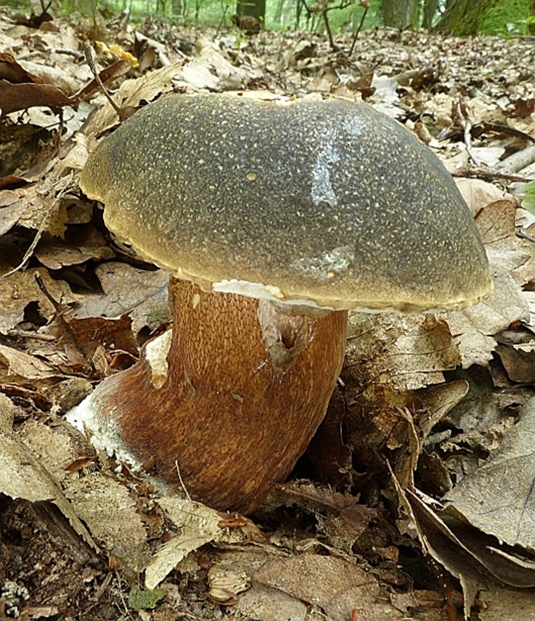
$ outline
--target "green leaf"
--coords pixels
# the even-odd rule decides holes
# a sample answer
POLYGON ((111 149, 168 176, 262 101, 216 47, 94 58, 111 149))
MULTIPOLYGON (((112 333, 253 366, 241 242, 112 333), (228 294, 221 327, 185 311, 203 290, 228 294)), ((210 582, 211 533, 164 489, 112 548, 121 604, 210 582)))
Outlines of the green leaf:
POLYGON ((524 187, 525 192, 526 190, 526 194, 524 198, 521 203, 521 207, 525 209, 531 213, 531 214, 535 215, 535 180, 528 182, 524 187))
POLYGON ((128 599, 128 604, 131 609, 137 612, 142 609, 154 609, 159 601, 164 597, 166 593, 163 589, 145 590, 141 589, 138 585, 134 585, 130 591, 128 599))

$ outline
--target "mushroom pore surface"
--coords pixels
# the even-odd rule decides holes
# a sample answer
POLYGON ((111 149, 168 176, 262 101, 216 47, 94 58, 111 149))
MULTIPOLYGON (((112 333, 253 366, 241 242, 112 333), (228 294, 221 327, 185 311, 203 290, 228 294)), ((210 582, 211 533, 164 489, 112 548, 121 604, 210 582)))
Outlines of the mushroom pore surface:
POLYGON ((142 108, 96 148, 82 173, 81 187, 88 196, 105 202, 105 220, 107 227, 143 257, 209 290, 224 291, 331 309, 405 310, 459 309, 482 300, 493 291, 487 260, 475 223, 453 181, 439 160, 402 126, 368 106, 340 100, 302 100, 285 104, 229 95, 173 95, 142 108))

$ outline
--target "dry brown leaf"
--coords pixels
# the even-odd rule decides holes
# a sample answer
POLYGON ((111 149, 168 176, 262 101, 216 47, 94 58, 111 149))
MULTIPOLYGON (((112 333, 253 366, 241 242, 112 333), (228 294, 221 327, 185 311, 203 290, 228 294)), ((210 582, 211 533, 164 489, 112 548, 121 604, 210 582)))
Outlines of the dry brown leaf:
POLYGON ((516 321, 522 321, 529 322, 530 316, 528 304, 519 286, 513 279, 508 271, 502 268, 491 253, 490 257, 495 288, 494 294, 482 302, 463 311, 441 314, 448 324, 461 355, 462 367, 466 369, 475 364, 485 367, 491 359, 497 343, 493 336, 507 328, 516 321))
POLYGON ((78 480, 72 479, 64 480, 64 492, 77 514, 87 526, 92 535, 103 542, 108 552, 112 554, 129 569, 139 572, 145 564, 148 558, 147 533, 141 519, 136 510, 135 495, 127 490, 127 488, 116 481, 98 472, 94 472, 78 480))
POLYGON ((343 494, 335 492, 328 488, 319 486, 307 481, 289 481, 289 482, 275 486, 271 493, 268 501, 269 505, 295 505, 316 516, 319 530, 327 536, 332 546, 350 553, 354 543, 377 517, 377 511, 357 502, 359 498, 349 494, 343 494))
POLYGON ((361 569, 354 564, 338 558, 309 554, 267 561, 253 576, 253 580, 267 586, 278 589, 287 594, 320 608, 332 621, 347 621, 355 608, 364 608, 373 621, 401 620, 405 616, 389 604, 379 600, 380 590, 376 579, 372 574, 361 569))
POLYGON ((434 426, 465 397, 469 389, 469 384, 464 380, 458 380, 435 386, 428 389, 422 399, 422 404, 425 409, 425 414, 421 416, 418 422, 422 435, 422 441, 425 441, 434 426))
POLYGON ((486 588, 481 590, 478 597, 483 604, 478 613, 479 621, 503 621, 507 620, 522 621, 535 621, 535 593, 532 591, 508 589, 498 584, 491 584, 486 588))
POLYGON ((38 245, 34 254, 43 265, 52 270, 58 270, 66 266, 78 265, 86 262, 90 260, 104 261, 112 258, 116 255, 109 246, 97 246, 93 247, 81 246, 76 247, 54 242, 48 241, 38 245))
POLYGON ((104 295, 94 295, 83 299, 74 311, 74 316, 80 319, 90 317, 119 317, 124 314, 128 314, 132 319, 132 329, 135 334, 145 326, 154 329, 170 320, 170 314, 167 298, 167 286, 169 275, 163 270, 143 270, 124 263, 108 262, 97 267, 96 273, 100 280, 104 291, 104 295))
POLYGON ((282 618, 286 621, 305 621, 309 618, 307 614, 307 606, 300 600, 278 589, 265 586, 261 584, 253 584, 251 589, 240 595, 236 609, 237 613, 242 615, 255 621, 281 621, 282 618))
MULTIPOLYGON (((37 270, 19 271, 0 281, 0 298, 2 302, 0 309, 0 333, 5 334, 24 319, 24 309, 32 302, 38 302, 40 315, 47 320, 51 319, 56 311, 54 307, 38 286, 35 277, 36 272, 41 277, 48 292, 58 303, 67 304, 74 300, 69 287, 65 282, 52 279, 46 270, 42 268, 37 270)), ((6 267, 2 266, 2 272, 6 267)))
POLYGON ((398 313, 383 313, 378 316, 355 312, 350 314, 344 376, 360 389, 369 383, 379 383, 399 392, 416 389, 445 381, 441 372, 454 367, 460 362, 459 352, 454 344, 447 323, 430 315, 402 315, 398 313))
POLYGON ((20 110, 27 109, 36 106, 45 106, 56 109, 66 106, 73 105, 68 96, 55 86, 47 84, 23 83, 25 84, 13 84, 4 80, 0 80, 0 109, 4 115, 20 110))
POLYGON ((506 434, 500 446, 473 475, 463 478, 460 482, 447 496, 448 506, 452 508, 466 520, 483 532, 493 535, 499 540, 513 546, 521 546, 535 552, 535 516, 533 492, 533 483, 535 479, 535 451, 532 439, 535 432, 535 400, 531 398, 522 409, 519 422, 506 434))
MULTIPOLYGON (((153 589, 178 565, 193 551, 210 542, 216 542, 225 539, 230 540, 221 525, 222 517, 220 513, 206 506, 186 498, 172 497, 164 497, 156 501, 164 510, 169 518, 180 530, 179 534, 164 545, 153 557, 145 569, 145 585, 147 589, 153 589)), ((237 540, 243 539, 238 531, 231 531, 237 540)))
POLYGON ((18 437, 29 449, 32 454, 46 469, 53 477, 56 482, 61 483, 65 478, 67 474, 67 468, 78 456, 73 444, 68 436, 43 424, 36 421, 29 420, 18 433, 18 437))
POLYGON ((512 196, 506 194, 503 190, 492 184, 479 179, 459 178, 454 178, 455 182, 471 212, 474 217, 478 215, 480 211, 492 203, 506 199, 511 202, 514 200, 512 196))
POLYGON ((2 466, 0 470, 0 492, 12 498, 20 498, 33 502, 43 501, 54 503, 68 520, 74 529, 94 550, 98 549, 91 536, 74 511, 72 507, 66 499, 54 479, 26 445, 9 429, 9 422, 2 416, 2 412, 6 407, 6 400, 10 400, 4 395, 0 393, 0 418, 3 418, 3 422, 0 426, 0 462, 2 466))
POLYGON ((12 383, 23 382, 26 380, 31 380, 35 381, 54 377, 58 377, 59 373, 49 365, 35 357, 6 346, 0 344, 0 383, 12 383))
POLYGON ((13 55, 9 53, 0 53, 0 80, 5 80, 12 83, 22 83, 26 82, 41 83, 44 81, 38 76, 33 74, 26 68, 23 65, 19 64, 13 55))
POLYGON ((479 590, 485 587, 488 574, 470 552, 456 537, 432 509, 415 494, 407 490, 403 492, 396 481, 396 486, 403 505, 411 517, 417 531, 419 539, 424 551, 430 554, 432 558, 460 581, 464 596, 464 617, 466 621, 470 618, 470 611, 479 590))

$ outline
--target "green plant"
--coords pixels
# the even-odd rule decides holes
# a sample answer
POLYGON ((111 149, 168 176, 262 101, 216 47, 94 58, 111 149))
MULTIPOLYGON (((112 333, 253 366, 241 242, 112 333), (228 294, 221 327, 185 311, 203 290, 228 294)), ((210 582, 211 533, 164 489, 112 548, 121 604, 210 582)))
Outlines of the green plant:
POLYGON ((143 609, 154 609, 159 601, 164 597, 166 593, 163 589, 148 590, 144 590, 135 584, 130 591, 128 599, 128 604, 131 609, 137 612, 143 609))
POLYGON ((525 185, 523 189, 527 192, 521 203, 522 208, 526 209, 530 213, 535 215, 535 179, 525 185))

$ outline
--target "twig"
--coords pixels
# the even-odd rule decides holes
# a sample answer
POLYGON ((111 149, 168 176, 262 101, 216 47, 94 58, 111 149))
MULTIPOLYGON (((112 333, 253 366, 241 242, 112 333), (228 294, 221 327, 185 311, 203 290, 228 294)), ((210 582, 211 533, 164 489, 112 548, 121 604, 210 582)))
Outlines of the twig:
POLYGON ((513 154, 512 155, 496 165, 496 168, 503 172, 512 173, 518 172, 535 162, 535 145, 533 145, 513 154))
POLYGON ((483 166, 475 167, 469 166, 457 170, 452 173, 452 176, 457 177, 471 177, 485 179, 504 179, 508 181, 526 183, 533 180, 531 178, 502 171, 483 166))
POLYGON ((28 338, 33 339, 50 342, 55 341, 57 337, 47 334, 42 334, 37 332, 33 332, 28 330, 10 329, 7 333, 8 337, 21 338, 28 338))
POLYGON ((84 54, 81 53, 73 50, 58 48, 57 47, 54 51, 55 53, 60 54, 71 56, 75 58, 77 60, 81 60, 84 58, 84 54))
POLYGON ((520 238, 525 239, 531 242, 535 243, 535 238, 527 234, 520 230, 516 232, 516 236, 520 238))
MULTIPOLYGON (((118 589, 118 593, 122 603, 126 616, 128 619, 132 619, 132 616, 130 615, 129 608, 126 602, 122 592, 122 585, 119 572, 115 571, 116 580, 117 580, 119 588, 118 589)), ((119 609, 118 605, 117 608, 119 609)))
POLYGON ((464 140, 469 157, 476 166, 481 166, 480 162, 473 152, 472 147, 472 143, 471 132, 472 126, 469 120, 468 115, 466 112, 466 107, 459 95, 456 102, 456 106, 457 116, 462 127, 463 128, 464 140))
POLYGON ((358 4, 362 7, 364 7, 364 11, 361 18, 359 25, 356 31, 353 36, 352 44, 349 52, 349 56, 353 55, 354 48, 359 34, 362 28, 365 18, 370 7, 370 3, 369 0, 361 0, 358 4))
POLYGON ((39 272, 35 272, 34 277, 37 284, 39 288, 55 309, 56 314, 62 316, 63 312, 61 304, 55 300, 55 298, 51 295, 46 286, 39 272))
POLYGON ((116 112, 120 118, 121 122, 125 121, 127 117, 123 111, 113 100, 107 91, 96 69, 94 62, 92 49, 86 42, 83 47, 85 57, 88 64, 92 72, 101 92, 104 94, 110 104, 116 112))
POLYGON ((192 499, 183 481, 178 463, 178 460, 175 460, 175 465, 180 483, 185 494, 187 498, 192 503, 192 499))
POLYGON ((71 327, 65 318, 66 308, 62 303, 55 300, 48 290, 39 272, 35 272, 34 277, 40 290, 52 305, 55 310, 55 316, 63 329, 63 333, 60 340, 63 344, 65 353, 69 360, 79 365, 83 369, 84 373, 88 373, 92 370, 86 359, 81 352, 78 342, 71 327))
POLYGON ((339 50, 339 48, 334 41, 331 29, 329 22, 327 13, 327 9, 326 9, 322 11, 322 16, 324 21, 328 36, 331 48, 334 52, 339 50))
POLYGON ((224 23, 225 18, 227 13, 229 9, 229 4, 226 4, 223 11, 221 19, 219 23, 215 34, 214 39, 217 39, 219 36, 224 23))
POLYGON ((41 0, 40 3, 40 4, 42 11, 43 14, 48 12, 48 10, 50 7, 52 3, 52 0, 50 0, 46 6, 46 8, 43 0, 41 0))
POLYGON ((535 142, 535 137, 525 132, 518 129, 501 124, 497 123, 482 123, 474 127, 475 130, 478 130, 480 126, 483 133, 488 130, 497 133, 508 134, 513 136, 517 136, 521 138, 530 142, 535 142))
POLYGON ((114 574, 110 571, 107 575, 105 579, 93 597, 93 600, 97 602, 99 601, 105 592, 107 590, 112 579, 114 574))
POLYGON ((26 263, 31 257, 36 247, 40 240, 45 228, 48 221, 48 216, 51 214, 46 213, 42 220, 40 225, 32 242, 25 254, 21 262, 14 268, 5 274, 0 277, 0 282, 22 269, 23 269, 26 263))

